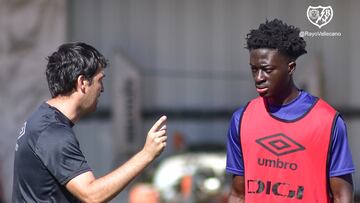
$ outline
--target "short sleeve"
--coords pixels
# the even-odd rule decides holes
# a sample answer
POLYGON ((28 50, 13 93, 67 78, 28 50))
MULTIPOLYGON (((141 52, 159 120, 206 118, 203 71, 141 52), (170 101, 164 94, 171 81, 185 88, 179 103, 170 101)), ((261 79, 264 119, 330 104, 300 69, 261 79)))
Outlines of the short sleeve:
POLYGON ((347 132, 345 123, 341 116, 336 117, 336 121, 333 132, 332 137, 331 147, 330 149, 329 176, 331 177, 344 175, 349 174, 355 172, 355 169, 349 145, 348 140, 347 132))
POLYGON ((241 116, 243 112, 243 108, 240 108, 240 109, 233 113, 228 130, 227 135, 227 149, 226 168, 226 172, 229 173, 236 175, 243 176, 244 174, 244 167, 242 155, 242 154, 239 131, 239 123, 241 116))
POLYGON ((65 126, 59 125, 51 125, 44 131, 42 133, 37 142, 36 147, 36 153, 50 173, 57 179, 57 181, 64 185, 73 178, 85 172, 90 170, 86 160, 80 149, 78 141, 76 137, 71 128, 65 126))

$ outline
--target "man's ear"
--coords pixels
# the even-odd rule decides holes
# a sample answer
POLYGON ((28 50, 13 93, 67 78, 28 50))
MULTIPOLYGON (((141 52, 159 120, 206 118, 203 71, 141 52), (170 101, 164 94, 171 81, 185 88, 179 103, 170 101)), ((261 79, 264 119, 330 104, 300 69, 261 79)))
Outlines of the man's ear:
POLYGON ((295 73, 296 66, 296 62, 294 61, 290 61, 288 64, 288 71, 289 75, 293 75, 294 71, 295 73))
POLYGON ((77 77, 76 86, 76 90, 81 92, 84 93, 85 93, 85 85, 88 81, 86 79, 84 75, 80 75, 77 77))

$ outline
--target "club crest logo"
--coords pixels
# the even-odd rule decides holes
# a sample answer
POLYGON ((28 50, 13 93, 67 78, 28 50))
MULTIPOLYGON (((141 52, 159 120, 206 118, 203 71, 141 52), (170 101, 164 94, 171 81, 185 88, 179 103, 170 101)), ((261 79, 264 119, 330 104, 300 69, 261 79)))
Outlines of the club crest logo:
POLYGON ((309 6, 307 10, 307 17, 310 22, 320 28, 324 26, 330 22, 333 17, 333 10, 331 6, 324 7, 322 6, 312 7, 314 6, 309 6))

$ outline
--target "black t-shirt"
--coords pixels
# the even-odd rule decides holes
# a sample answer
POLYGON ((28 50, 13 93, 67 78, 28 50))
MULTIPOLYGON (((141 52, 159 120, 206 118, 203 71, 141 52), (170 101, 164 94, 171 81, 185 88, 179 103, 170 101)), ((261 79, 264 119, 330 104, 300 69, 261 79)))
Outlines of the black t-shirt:
POLYGON ((65 184, 73 178, 87 171, 91 170, 80 149, 78 141, 72 129, 73 123, 59 111, 45 103, 43 103, 29 118, 24 124, 17 141, 15 151, 13 190, 12 198, 14 202, 80 202, 70 192, 66 190, 65 184))

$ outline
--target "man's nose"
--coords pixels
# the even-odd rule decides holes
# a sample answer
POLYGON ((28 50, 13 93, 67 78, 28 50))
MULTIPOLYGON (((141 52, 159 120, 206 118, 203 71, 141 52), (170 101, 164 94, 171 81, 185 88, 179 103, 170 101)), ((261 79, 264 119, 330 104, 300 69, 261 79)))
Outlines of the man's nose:
POLYGON ((259 72, 258 70, 255 76, 255 79, 256 83, 259 83, 264 81, 265 79, 264 75, 264 71, 263 70, 259 70, 259 72))

